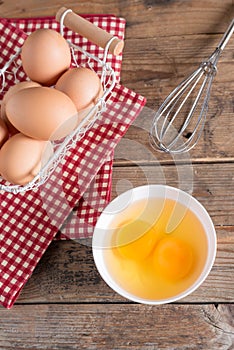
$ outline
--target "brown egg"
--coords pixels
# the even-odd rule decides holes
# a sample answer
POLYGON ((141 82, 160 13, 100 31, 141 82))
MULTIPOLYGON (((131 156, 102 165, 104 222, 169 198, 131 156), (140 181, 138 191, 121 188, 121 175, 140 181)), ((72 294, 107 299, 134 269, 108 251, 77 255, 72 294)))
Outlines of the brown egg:
POLYGON ((98 76, 95 72, 88 68, 81 67, 77 68, 70 69, 63 74, 56 83, 55 88, 63 92, 69 96, 76 106, 77 110, 80 111, 93 106, 97 101, 97 100, 103 93, 101 82, 98 76))
POLYGON ((4 121, 1 118, 0 121, 0 149, 4 143, 5 143, 9 136, 8 130, 6 125, 4 121))
POLYGON ((31 33, 23 44, 22 49, 21 56, 23 69, 30 79, 39 83, 43 85, 49 86, 55 84, 59 77, 70 67, 71 61, 71 54, 69 46, 66 40, 59 33, 54 30, 50 29, 39 29, 31 33))
POLYGON ((20 133, 18 133, 10 138, 3 146, 0 151, 0 173, 3 178, 13 184, 24 185, 33 179, 39 172, 42 166, 46 164, 46 163, 53 154, 53 149, 52 145, 50 141, 46 141, 36 140, 28 137, 20 133))
POLYGON ((4 96, 3 101, 2 99, 1 117, 4 121, 6 124, 9 131, 10 135, 13 135, 19 132, 15 127, 11 124, 6 115, 5 106, 10 97, 15 93, 23 89, 33 87, 37 87, 41 86, 41 85, 33 81, 23 81, 11 86, 4 96))
POLYGON ((67 95, 53 88, 45 87, 32 87, 34 88, 24 89, 14 94, 6 103, 6 113, 9 120, 20 132, 30 137, 43 140, 58 140, 68 135, 77 125, 77 113, 75 105, 67 95))
POLYGON ((91 109, 95 106, 93 104, 92 106, 85 109, 79 111, 78 113, 77 126, 81 123, 82 120, 88 116, 89 113, 89 115, 88 120, 82 125, 83 127, 87 126, 88 123, 92 121, 95 117, 98 111, 98 109, 96 106, 91 113, 91 109))

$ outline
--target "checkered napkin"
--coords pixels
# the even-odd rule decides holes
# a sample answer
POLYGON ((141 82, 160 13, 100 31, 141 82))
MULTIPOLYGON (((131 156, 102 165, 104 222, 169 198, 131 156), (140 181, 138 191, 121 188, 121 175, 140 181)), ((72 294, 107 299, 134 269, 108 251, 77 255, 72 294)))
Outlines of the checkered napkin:
MULTIPOLYGON (((36 190, 16 195, 0 191, 0 211, 1 215, 0 228, 0 303, 8 309, 12 306, 22 288, 27 281, 44 252, 56 235, 60 228, 67 227, 64 232, 68 238, 79 238, 90 236, 95 221, 100 213, 100 209, 109 199, 110 177, 113 155, 113 150, 128 128, 140 112, 145 103, 145 99, 127 88, 117 84, 107 104, 105 112, 77 145, 69 150, 65 158, 54 171, 46 183, 36 190), (78 237, 77 231, 71 230, 64 224, 71 216, 76 218, 75 224, 79 224, 78 237)), ((0 20, 0 42, 2 50, 0 52, 0 68, 4 61, 8 60, 16 48, 21 46, 25 38, 19 25, 20 21, 17 26, 12 27, 8 20, 0 20)), ((25 79, 18 68, 15 74, 19 80, 25 79)), ((11 73, 7 78, 8 86, 14 82, 11 73)), ((72 226, 73 220, 70 220, 70 229, 72 226)), ((86 42, 87 46, 92 45, 86 42)))
MULTIPOLYGON (((6 62, 12 54, 14 54, 22 45, 27 36, 37 29, 44 28, 49 28, 58 31, 60 30, 60 24, 52 17, 45 17, 41 18, 9 19, 0 19, 0 38, 1 50, 3 47, 4 52, 2 52, 0 59, 0 67, 2 66, 2 62, 6 62)), ((125 25, 126 24, 125 19, 116 17, 111 15, 83 15, 84 18, 115 36, 119 37, 120 39, 124 39, 125 25)), ((64 37, 76 45, 80 46, 89 53, 101 59, 104 53, 103 49, 92 43, 85 38, 65 27, 64 28, 64 37)), ((122 55, 114 56, 108 53, 106 62, 109 63, 114 70, 116 75, 117 81, 118 82, 120 78, 121 65, 122 61, 122 55)), ((14 84, 14 75, 8 73, 6 83, 6 91, 12 85, 14 84)), ((16 67, 17 71, 16 75, 18 80, 25 80, 26 76, 23 70, 16 67)), ((78 63, 82 65, 87 62, 87 57, 83 54, 79 52, 78 57, 78 63)), ((90 61, 90 65, 98 74, 100 67, 96 61, 90 61)), ((0 100, 2 96, 0 94, 0 100)))
POLYGON ((96 224, 97 220, 101 213, 109 202, 111 197, 112 174, 112 170, 114 151, 113 151, 106 160, 104 164, 100 169, 81 198, 73 209, 68 217, 63 224, 55 238, 57 240, 73 239, 74 240, 86 238, 92 236, 94 228, 96 224))
MULTIPOLYGON (((44 18, 4 19, 0 23, 2 32, 1 39, 1 47, 7 47, 3 62, 9 59, 9 54, 13 54, 13 49, 21 46, 28 35, 33 31, 40 28, 50 28, 59 31, 59 24, 55 21, 54 17, 42 17, 44 18), (12 24, 15 28, 13 32, 12 28, 12 24)), ((84 214, 95 226, 97 212, 93 213, 93 210, 82 198, 73 209, 72 216, 65 222, 68 224, 63 226, 56 237, 56 239, 80 238, 83 234, 83 220, 84 214)), ((106 162, 98 172, 93 182, 95 182, 95 191, 89 193, 89 202, 92 202, 92 206, 99 203, 99 213, 101 212, 110 199, 111 187, 112 164, 112 160, 106 160, 106 162), (100 192, 102 195, 100 199, 100 192)), ((83 15, 87 20, 109 32, 113 35, 118 37, 124 40, 125 20, 122 18, 117 18, 111 15, 83 15)), ((88 40, 64 27, 65 37, 69 40, 85 49, 87 51, 101 58, 103 53, 102 49, 91 43, 88 40)), ((122 59, 122 55, 114 56, 109 54, 106 61, 111 65, 115 72, 117 81, 120 81, 120 74, 122 59)), ((24 80, 26 77, 22 69, 18 70, 15 66, 15 74, 19 80, 24 80)), ((6 91, 13 83, 14 75, 8 74, 6 83, 10 85, 6 87, 6 91)), ((85 56, 79 53, 79 63, 83 64, 87 60, 85 56)), ((93 67, 97 72, 99 68, 94 60, 92 63, 93 67)), ((89 226, 90 235, 94 226, 89 226)))

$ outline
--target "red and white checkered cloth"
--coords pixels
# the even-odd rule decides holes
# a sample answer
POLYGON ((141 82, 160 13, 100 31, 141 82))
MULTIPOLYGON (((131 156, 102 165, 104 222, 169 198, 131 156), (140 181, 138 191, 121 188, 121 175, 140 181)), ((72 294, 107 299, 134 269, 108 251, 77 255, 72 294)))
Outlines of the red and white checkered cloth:
MULTIPOLYGON (((145 99, 127 88, 117 84, 107 104, 106 110, 90 130, 86 133, 85 137, 69 150, 65 158, 51 175, 48 181, 36 190, 16 195, 0 191, 0 211, 1 215, 0 228, 0 303, 5 307, 10 308, 14 303, 20 291, 32 273, 35 267, 47 248, 61 228, 60 236, 71 238, 84 238, 90 236, 101 209, 104 208, 109 199, 111 180, 110 182, 113 154, 113 150, 128 128, 140 112, 145 103, 145 99), (72 216, 72 220, 67 220, 72 216), (63 224, 68 221, 67 225, 63 224)), ((20 26, 25 20, 16 20, 18 26, 11 26, 10 20, 0 20, 0 68, 16 48, 21 46, 25 38, 20 26)), ((123 24, 122 20, 111 16, 111 22, 119 21, 123 24)), ((13 84, 12 75, 9 75, 8 85, 13 84)), ((19 80, 25 79, 17 70, 19 80)), ((87 42, 89 52, 93 46, 87 42)), ((46 21, 54 22, 53 18, 47 18, 46 21)), ((37 19, 33 19, 32 23, 37 23, 37 19)), ((101 16, 107 22, 107 17, 101 16)), ((99 18, 96 14, 93 18, 99 18)))
MULTIPOLYGON (((0 46, 1 44, 0 68, 22 45, 27 36, 28 35, 37 29, 44 28, 48 28, 53 29, 59 32, 60 28, 60 24, 52 17, 42 17, 44 18, 4 19, 0 19, 0 46)), ((125 21, 123 18, 119 18, 109 15, 83 15, 84 18, 115 36, 119 37, 120 39, 124 39, 125 27, 125 21)), ((85 50, 91 54, 102 59, 104 51, 103 49, 92 43, 85 38, 65 27, 64 28, 64 37, 76 45, 80 46, 85 50)), ((118 83, 120 79, 120 75, 122 59, 122 55, 114 56, 108 53, 106 62, 114 69, 118 83)), ((5 91, 7 91, 10 86, 14 84, 14 80, 15 78, 13 74, 7 74, 6 85, 5 91)), ((18 71, 16 66, 15 68, 16 74, 18 80, 21 81, 26 79, 26 75, 21 67, 18 71)), ((87 57, 79 52, 78 57, 78 63, 82 65, 87 62, 87 57)), ((94 70, 98 73, 101 69, 97 62, 91 60, 90 63, 94 70)), ((0 94, 0 101, 4 95, 0 94)))
POLYGON ((112 152, 89 185, 89 186, 81 198, 73 209, 69 216, 60 229, 55 238, 57 240, 71 239, 75 240, 85 238, 92 236, 97 220, 101 213, 109 202, 111 198, 112 170, 114 151, 112 152))
MULTIPOLYGON (((41 28, 50 28, 59 31, 60 27, 59 23, 52 17, 44 17, 42 18, 31 18, 1 19, 0 26, 0 39, 1 47, 5 49, 2 52, 2 57, 0 56, 1 67, 17 49, 21 47, 27 36, 35 30, 41 28)), ((89 221, 93 220, 93 209, 80 200, 73 210, 73 216, 71 222, 67 221, 67 226, 63 225, 55 239, 61 239, 78 238, 83 235, 83 215, 89 217, 89 221), (70 233, 76 231, 76 236, 70 233)), ((122 18, 117 18, 111 15, 83 15, 87 20, 118 37, 124 40, 125 20, 122 18)), ((99 214, 104 207, 103 198, 107 198, 105 204, 107 204, 110 198, 112 168, 111 163, 108 159, 95 177, 96 188, 102 188, 102 199, 99 203, 99 214), (105 179, 102 178, 105 172, 105 179)), ((80 46, 88 52, 102 59, 103 49, 89 42, 88 40, 64 27, 64 33, 66 38, 75 44, 80 46)), ((13 66, 7 75, 5 91, 7 91, 10 86, 14 84, 15 77, 12 73, 13 70, 18 80, 25 80, 26 76, 23 70, 13 66)), ((122 55, 115 56, 108 54, 107 61, 115 71, 117 81, 120 81, 120 75, 122 59, 122 55)), ((79 63, 83 64, 87 58, 80 52, 78 56, 79 63)), ((93 196, 92 203, 97 203, 97 194, 94 190, 89 196, 91 202, 91 195, 93 196)), ((100 68, 95 61, 90 61, 96 71, 100 68)), ((92 235, 92 229, 89 225, 90 233, 92 235)), ((4 94, 3 92, 0 96, 1 99, 4 94)), ((94 226, 96 220, 94 220, 94 226)))

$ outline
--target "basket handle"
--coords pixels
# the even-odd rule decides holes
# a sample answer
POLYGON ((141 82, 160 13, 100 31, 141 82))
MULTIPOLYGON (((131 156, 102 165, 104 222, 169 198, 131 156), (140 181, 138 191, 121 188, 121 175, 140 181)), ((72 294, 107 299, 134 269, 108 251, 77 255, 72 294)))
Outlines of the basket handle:
POLYGON ((56 19, 59 23, 65 13, 64 21, 64 25, 73 31, 78 33, 92 42, 104 49, 111 39, 111 42, 109 48, 109 52, 114 55, 118 55, 122 52, 124 45, 124 41, 112 36, 111 34, 93 24, 75 13, 73 11, 69 10, 65 7, 61 7, 58 11, 56 15, 56 19), (65 14, 66 10, 68 12, 65 14))

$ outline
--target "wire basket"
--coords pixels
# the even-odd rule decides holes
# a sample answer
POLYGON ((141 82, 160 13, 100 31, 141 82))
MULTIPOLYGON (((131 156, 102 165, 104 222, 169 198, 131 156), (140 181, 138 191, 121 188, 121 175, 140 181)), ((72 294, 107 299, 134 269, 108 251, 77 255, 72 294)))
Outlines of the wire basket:
MULTIPOLYGON (((82 47, 77 45, 66 39, 70 47, 73 67, 79 67, 84 66, 94 70, 94 66, 97 67, 99 72, 96 71, 100 78, 103 90, 103 95, 98 99, 96 103, 88 112, 76 128, 67 136, 63 140, 51 141, 54 151, 52 156, 42 167, 40 171, 31 181, 24 185, 14 185, 5 180, 0 175, 0 190, 16 194, 22 192, 36 189, 47 181, 47 180, 57 167, 59 163, 63 161, 70 148, 74 147, 77 142, 81 140, 106 108, 106 103, 111 94, 116 82, 116 76, 114 71, 111 66, 107 62, 107 57, 108 53, 119 54, 121 51, 113 52, 113 48, 120 44, 122 50, 123 45, 120 40, 101 29, 74 13, 69 9, 61 8, 57 14, 56 18, 60 24, 60 33, 64 38, 64 26, 78 32, 89 40, 104 48, 102 57, 97 57, 83 49, 82 47), (76 29, 83 25, 85 23, 87 33, 82 33, 76 29), (77 59, 77 53, 82 54, 82 59, 77 59), (74 24, 68 23, 71 18, 74 24), (98 35, 94 37, 94 33, 97 33, 98 35), (67 16, 69 14, 70 18, 67 16)), ((2 82, 1 91, 4 91, 6 81, 5 78, 6 73, 14 75, 14 83, 18 83, 17 72, 17 68, 21 67, 21 62, 20 57, 21 49, 19 49, 0 70, 0 74, 2 82)))

